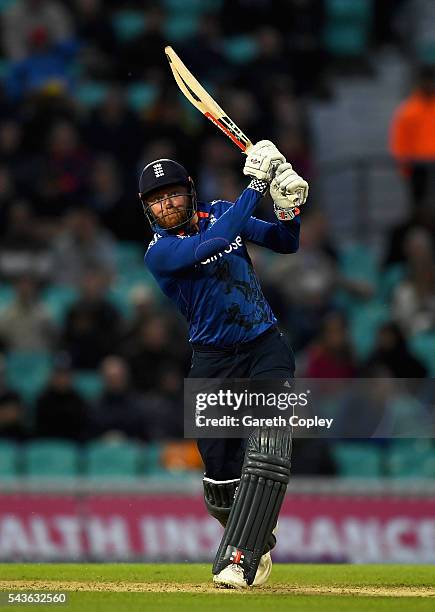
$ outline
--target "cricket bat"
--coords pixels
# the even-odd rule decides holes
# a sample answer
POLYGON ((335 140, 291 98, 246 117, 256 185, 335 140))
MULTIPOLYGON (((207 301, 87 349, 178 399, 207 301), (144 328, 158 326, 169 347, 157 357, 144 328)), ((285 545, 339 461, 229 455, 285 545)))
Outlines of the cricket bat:
POLYGON ((251 141, 225 112, 195 78, 172 48, 173 47, 167 46, 165 51, 171 70, 178 85, 182 92, 192 104, 230 138, 233 142, 243 153, 247 154, 248 150, 252 145, 251 141))

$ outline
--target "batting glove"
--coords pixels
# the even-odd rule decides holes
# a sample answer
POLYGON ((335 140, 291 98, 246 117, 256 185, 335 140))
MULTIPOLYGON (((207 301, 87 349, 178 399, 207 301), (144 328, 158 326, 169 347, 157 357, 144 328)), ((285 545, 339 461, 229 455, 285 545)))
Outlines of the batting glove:
POLYGON ((246 161, 243 170, 244 174, 266 182, 270 183, 278 166, 284 162, 285 162, 285 158, 271 141, 263 140, 255 144, 249 149, 246 161))
POLYGON ((274 180, 276 182, 275 189, 277 189, 288 198, 292 206, 296 206, 297 207, 303 205, 307 200, 309 188, 308 183, 294 171, 290 163, 286 162, 279 165, 276 169, 274 180))

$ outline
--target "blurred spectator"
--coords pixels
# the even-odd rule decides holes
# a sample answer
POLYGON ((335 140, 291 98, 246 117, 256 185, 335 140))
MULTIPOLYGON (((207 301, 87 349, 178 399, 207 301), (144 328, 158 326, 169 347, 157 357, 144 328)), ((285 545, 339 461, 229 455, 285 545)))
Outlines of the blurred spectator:
POLYGON ((377 333, 375 348, 365 364, 365 370, 370 370, 376 367, 381 367, 386 369, 390 372, 392 377, 399 378, 418 378, 427 376, 427 371, 423 364, 411 353, 408 347, 405 336, 398 325, 392 322, 389 322, 381 326, 377 333))
POLYGON ((300 248, 298 252, 289 257, 278 258, 270 273, 270 277, 281 294, 283 299, 289 306, 286 323, 289 329, 293 346, 296 351, 306 346, 319 332, 322 319, 333 307, 333 296, 339 280, 339 275, 334 250, 330 247, 327 237, 325 218, 322 214, 317 212, 304 217, 300 241, 300 248), (291 279, 291 282, 283 282, 283 279, 291 279))
POLYGON ((155 373, 156 379, 156 390, 150 391, 144 394, 144 402, 147 427, 147 431, 150 439, 155 440, 182 438, 184 429, 183 384, 183 372, 176 367, 169 365, 155 373))
POLYGON ((432 249, 435 254, 435 207, 430 203, 412 210, 410 217, 392 229, 390 234, 386 239, 386 254, 385 265, 387 265, 405 262, 406 256, 404 249, 407 235, 413 230, 417 228, 421 228, 427 230, 429 238, 432 243, 432 249))
POLYGON ((0 236, 8 233, 7 221, 10 207, 16 195, 15 183, 9 169, 4 166, 0 166, 0 236))
POLYGON ((88 193, 88 188, 90 160, 88 151, 81 142, 79 133, 75 126, 68 121, 57 121, 53 126, 49 134, 43 161, 44 165, 41 169, 42 173, 39 182, 39 188, 45 204, 44 213, 53 216, 60 216, 72 205, 77 205, 77 199, 85 197, 88 193))
POLYGON ((8 95, 15 102, 31 94, 42 93, 51 95, 71 90, 73 82, 71 76, 72 63, 78 50, 78 44, 74 41, 70 41, 54 44, 47 29, 43 26, 38 26, 28 35, 28 51, 25 57, 11 64, 10 71, 5 84, 8 95))
POLYGON ((73 387, 73 374, 71 360, 65 352, 55 356, 54 365, 48 385, 37 398, 35 416, 35 432, 37 436, 48 438, 63 438, 78 441, 82 440, 88 425, 88 406, 84 399, 73 387))
POLYGON ((167 318, 158 315, 144 322, 140 329, 136 344, 131 350, 127 357, 131 372, 132 380, 135 387, 142 391, 148 391, 157 388, 158 381, 155 372, 162 371, 172 365, 179 366, 183 364, 184 360, 183 350, 180 353, 180 347, 173 342, 167 318))
POLYGON ((408 98, 397 109, 392 120, 390 131, 390 151, 395 158, 403 175, 409 183, 412 201, 415 206, 423 204, 435 196, 435 125, 433 118, 435 111, 435 66, 425 66, 420 69, 417 86, 408 98))
POLYGON ((115 237, 120 240, 134 240, 144 243, 144 230, 145 220, 137 194, 125 194, 115 159, 108 157, 98 157, 94 163, 91 178, 91 184, 92 194, 89 199, 89 204, 100 219, 102 223, 111 233, 115 237))
POLYGON ((407 258, 407 276, 396 288, 393 295, 392 311, 393 317, 400 325, 404 332, 414 334, 418 332, 426 331, 435 329, 435 257, 430 234, 424 229, 414 229, 407 236, 404 248, 407 258))
POLYGON ((97 403, 91 419, 91 437, 123 434, 128 437, 143 440, 148 438, 144 413, 144 399, 136 393, 130 382, 128 366, 122 358, 114 356, 109 356, 102 362, 101 371, 104 386, 102 394, 97 403))
POLYGON ((308 378, 348 378, 356 376, 356 368, 354 362, 354 357, 347 327, 347 323, 343 315, 336 312, 328 315, 323 321, 321 332, 307 352, 307 359, 306 370, 304 376, 308 378))
POLYGON ((288 43, 287 56, 291 58, 291 71, 298 95, 317 94, 324 95, 324 86, 323 77, 327 62, 327 55, 323 46, 325 22, 325 0, 290 0, 288 10, 287 20, 289 27, 284 28, 288 43))
POLYGON ((28 37, 39 28, 44 28, 50 38, 56 43, 66 41, 72 37, 73 31, 70 16, 63 3, 55 0, 17 0, 2 14, 2 32, 3 48, 7 56, 15 61, 26 57, 28 37))
POLYGON ((128 355, 135 351, 137 346, 137 341, 142 327, 148 320, 152 320, 158 314, 157 310, 158 304, 154 290, 141 284, 132 288, 129 293, 128 299, 133 308, 133 313, 126 323, 121 345, 123 354, 128 355))
POLYGON ((132 175, 135 171, 135 165, 143 145, 143 127, 138 118, 128 107, 125 92, 119 87, 112 87, 107 94, 102 104, 93 111, 86 122, 84 132, 87 143, 93 150, 108 154, 117 161, 122 172, 122 180, 129 184, 133 179, 132 175))
POLYGON ((193 440, 168 441, 164 446, 162 453, 161 464, 168 470, 172 471, 195 470, 203 470, 204 466, 196 444, 193 440))
POLYGON ((107 285, 104 273, 96 269, 89 269, 82 278, 81 291, 78 301, 72 305, 67 314, 61 341, 62 348, 68 352, 72 360, 72 364, 75 369, 94 369, 98 367, 102 359, 115 350, 119 343, 121 326, 121 319, 117 310, 106 297, 107 285))
POLYGON ((0 438, 5 438, 13 440, 20 440, 27 437, 27 429, 25 419, 25 408, 18 393, 14 390, 9 388, 6 382, 6 371, 4 358, 1 354, 0 359, 0 438))
POLYGON ((65 221, 65 228, 54 242, 53 249, 55 259, 57 263, 53 279, 57 284, 79 285, 87 270, 95 268, 105 275, 107 281, 112 279, 116 271, 116 261, 115 244, 111 235, 99 225, 98 218, 94 212, 84 207, 80 207, 71 210, 67 215, 65 221))
POLYGON ((116 57, 113 53, 117 43, 115 33, 110 19, 111 15, 103 6, 102 0, 75 0, 73 9, 75 14, 75 25, 77 38, 81 41, 84 46, 80 58, 87 75, 92 78, 114 79, 118 73, 116 57))
POLYGON ((25 274, 29 274, 40 281, 47 281, 52 273, 54 262, 50 247, 38 234, 38 223, 26 201, 15 201, 9 208, 6 231, 0 242, 0 275, 5 280, 11 281, 25 274))
POLYGON ((151 70, 156 68, 166 72, 167 68, 165 55, 163 51, 168 42, 164 33, 165 17, 165 13, 161 6, 156 3, 146 12, 146 19, 143 32, 129 41, 125 42, 120 51, 122 66, 122 72, 120 76, 126 81, 130 76, 135 80, 141 81, 145 80, 151 70))
MULTIPOLYGON (((229 73, 231 67, 225 57, 223 50, 223 39, 220 27, 219 21, 214 14, 203 13, 199 20, 197 32, 190 36, 184 43, 182 47, 182 54, 183 60, 195 76, 201 81, 210 77, 210 67, 213 66, 213 80, 218 83, 222 81, 229 73)), ((230 113, 231 118, 236 121, 230 113)))
POLYGON ((262 26, 255 34, 255 39, 258 49, 256 56, 246 65, 240 70, 239 79, 242 86, 255 93, 261 94, 264 89, 270 87, 272 83, 281 78, 286 79, 291 73, 291 65, 285 52, 285 39, 280 31, 269 26, 262 26), (258 88, 258 75, 262 74, 262 88, 258 88))
POLYGON ((45 306, 38 296, 38 288, 36 280, 32 276, 23 275, 15 281, 15 297, 11 304, 0 313, 0 338, 8 350, 25 351, 48 351, 53 349, 55 342, 55 329, 53 321, 45 306))

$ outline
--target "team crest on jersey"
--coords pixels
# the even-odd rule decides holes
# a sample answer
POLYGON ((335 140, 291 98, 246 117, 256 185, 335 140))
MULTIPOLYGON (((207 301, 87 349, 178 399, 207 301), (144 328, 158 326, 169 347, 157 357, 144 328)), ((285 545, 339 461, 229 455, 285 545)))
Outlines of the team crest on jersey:
POLYGON ((153 165, 153 169, 156 177, 158 178, 164 176, 164 173, 163 168, 161 163, 157 163, 153 165))

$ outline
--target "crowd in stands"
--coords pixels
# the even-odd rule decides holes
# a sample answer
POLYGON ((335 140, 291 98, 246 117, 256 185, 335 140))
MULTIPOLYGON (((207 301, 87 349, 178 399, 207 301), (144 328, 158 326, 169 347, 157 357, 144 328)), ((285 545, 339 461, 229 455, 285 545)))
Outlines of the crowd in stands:
MULTIPOLYGON (((77 0, 67 3, 56 0, 13 0, 0 3, 2 54, 0 62, 0 349, 0 436, 11 439, 64 438, 80 442, 116 433, 145 442, 183 437, 182 387, 191 361, 185 326, 160 294, 142 263, 143 255, 150 236, 137 197, 137 178, 145 162, 162 157, 174 158, 185 165, 195 179, 200 199, 235 199, 245 185, 239 153, 182 99, 174 83, 162 49, 171 43, 200 80, 204 81, 233 119, 255 140, 266 137, 274 140, 299 173, 315 182, 310 127, 303 106, 307 98, 328 96, 328 71, 334 68, 337 50, 330 37, 332 29, 340 36, 340 19, 334 22, 328 0, 280 0, 272 3, 266 0, 216 0, 176 2, 77 0)), ((290 257, 275 256, 254 246, 250 251, 266 295, 297 353, 297 375, 316 378, 363 376, 379 367, 389 377, 435 376, 435 208, 433 203, 413 203, 407 220, 385 237, 385 262, 372 262, 365 249, 343 252, 329 240, 329 220, 321 211, 321 202, 312 201, 303 215, 301 249, 290 257)), ((393 43, 403 47, 403 19, 408 2, 353 3, 371 8, 367 43, 371 48, 393 43)), ((318 452, 308 452, 302 471, 334 470, 320 444, 318 452)), ((270 202, 266 199, 258 215, 272 220, 270 202)))

